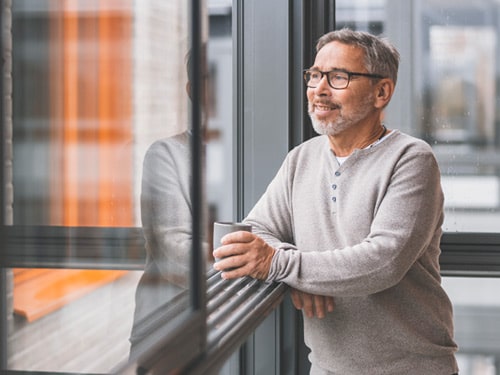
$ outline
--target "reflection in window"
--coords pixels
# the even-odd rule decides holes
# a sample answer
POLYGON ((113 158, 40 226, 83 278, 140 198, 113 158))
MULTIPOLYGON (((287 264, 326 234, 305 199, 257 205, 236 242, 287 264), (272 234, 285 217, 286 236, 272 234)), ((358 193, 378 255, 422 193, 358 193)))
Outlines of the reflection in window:
MULTIPOLYGON (((191 250, 190 183, 191 153, 188 128, 190 103, 188 98, 186 56, 189 49, 188 2, 155 0, 141 1, 39 1, 17 0, 12 2, 13 114, 13 182, 14 191, 13 222, 19 226, 87 227, 100 234, 100 229, 114 227, 144 227, 148 253, 147 271, 76 269, 17 269, 13 271, 13 319, 8 351, 8 369, 39 371, 92 372, 107 373, 129 357, 131 329, 135 342, 156 328, 157 319, 164 319, 174 305, 178 310, 189 310, 189 263, 191 250), (142 287, 135 295, 138 282, 142 287)), ((61 260, 66 253, 65 237, 52 239, 61 251, 61 260)), ((104 252, 109 245, 104 237, 100 244, 104 252)))
POLYGON ((431 26, 429 34, 430 44, 430 53, 429 62, 430 72, 429 77, 431 112, 430 118, 431 137, 439 142, 450 143, 466 143, 486 145, 494 143, 495 67, 496 32, 492 27, 458 26, 431 26))
POLYGON ((87 225, 124 226, 133 224, 133 185, 132 152, 123 149, 133 137, 132 106, 132 77, 133 27, 131 2, 121 2, 118 8, 102 6, 79 8, 76 3, 37 2, 17 1, 13 3, 13 74, 14 170, 13 181, 15 189, 14 212, 14 223, 26 225, 87 225))
POLYGON ((438 5, 427 7, 422 46, 429 46, 424 48, 427 84, 422 96, 425 105, 422 118, 422 127, 426 139, 432 144, 440 162, 445 198, 446 215, 443 227, 445 231, 497 232, 499 228, 496 224, 500 219, 500 171, 498 161, 499 147, 497 97, 497 63, 496 58, 498 45, 497 34, 497 26, 481 16, 499 7, 492 1, 488 6, 471 5, 453 12, 448 8, 442 8, 438 5), (430 15, 433 9, 438 16, 430 15), (463 17, 467 12, 472 17, 463 17))

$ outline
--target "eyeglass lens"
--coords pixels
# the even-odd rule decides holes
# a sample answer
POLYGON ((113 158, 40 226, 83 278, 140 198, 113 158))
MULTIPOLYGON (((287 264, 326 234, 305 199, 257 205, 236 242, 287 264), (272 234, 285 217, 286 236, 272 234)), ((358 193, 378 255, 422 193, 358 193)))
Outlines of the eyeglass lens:
POLYGON ((307 86, 313 88, 317 86, 320 82, 324 75, 326 74, 329 85, 333 88, 339 89, 346 88, 349 82, 349 74, 345 72, 333 71, 328 72, 312 71, 306 71, 304 76, 307 86))

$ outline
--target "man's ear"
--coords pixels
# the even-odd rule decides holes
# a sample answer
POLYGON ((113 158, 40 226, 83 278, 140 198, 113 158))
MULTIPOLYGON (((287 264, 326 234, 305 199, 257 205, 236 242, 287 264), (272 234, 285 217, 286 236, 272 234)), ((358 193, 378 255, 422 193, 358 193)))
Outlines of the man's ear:
POLYGON ((185 88, 188 96, 189 96, 190 100, 191 98, 191 84, 189 80, 186 84, 185 88))
POLYGON ((395 87, 394 82, 388 78, 384 78, 379 81, 376 85, 375 96, 376 102, 375 106, 378 108, 384 108, 389 102, 393 94, 395 87))

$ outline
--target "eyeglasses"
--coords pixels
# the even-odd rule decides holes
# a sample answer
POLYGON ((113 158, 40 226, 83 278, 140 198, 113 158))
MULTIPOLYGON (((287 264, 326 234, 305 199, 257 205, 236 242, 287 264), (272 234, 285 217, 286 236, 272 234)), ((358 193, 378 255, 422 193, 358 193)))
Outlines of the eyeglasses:
POLYGON ((384 78, 382 75, 375 74, 352 72, 341 70, 334 69, 330 71, 324 72, 317 70, 304 70, 304 78, 306 85, 310 88, 314 88, 318 86, 324 75, 326 75, 328 83, 333 89, 337 89, 339 90, 347 88, 353 76, 360 76, 378 79, 384 78))

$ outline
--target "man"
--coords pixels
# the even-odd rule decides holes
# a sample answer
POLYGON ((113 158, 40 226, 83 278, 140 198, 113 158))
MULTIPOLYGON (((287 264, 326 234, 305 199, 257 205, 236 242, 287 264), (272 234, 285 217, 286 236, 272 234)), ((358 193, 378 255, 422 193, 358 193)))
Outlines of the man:
POLYGON ((303 143, 290 152, 279 171, 245 221, 253 225, 254 233, 238 232, 224 236, 221 247, 214 251, 215 258, 225 258, 214 265, 227 280, 247 275, 270 282, 283 282, 290 285, 293 304, 304 312, 304 334, 306 343, 310 349, 311 374, 385 374, 452 375, 458 371, 454 354, 457 348, 453 340, 452 306, 440 283, 439 248, 443 218, 443 196, 440 184, 440 173, 431 149, 426 143, 396 130, 387 129, 381 122, 382 112, 389 102, 396 84, 399 54, 387 41, 368 34, 345 29, 326 34, 318 40, 315 64, 304 73, 307 88, 308 108, 314 128, 321 135, 303 143))

